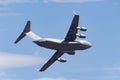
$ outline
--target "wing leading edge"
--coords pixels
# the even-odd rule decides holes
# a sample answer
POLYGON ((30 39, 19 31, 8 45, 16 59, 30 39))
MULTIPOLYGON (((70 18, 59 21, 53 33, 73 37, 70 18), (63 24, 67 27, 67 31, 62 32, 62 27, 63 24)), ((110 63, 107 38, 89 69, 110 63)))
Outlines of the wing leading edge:
POLYGON ((71 24, 68 32, 65 38, 65 41, 74 41, 76 38, 76 33, 78 32, 77 28, 79 23, 79 15, 75 14, 71 24))
POLYGON ((56 51, 54 55, 50 58, 46 64, 44 64, 44 65, 40 70, 41 72, 45 70, 54 63, 57 59, 63 55, 63 52, 59 51, 56 51))

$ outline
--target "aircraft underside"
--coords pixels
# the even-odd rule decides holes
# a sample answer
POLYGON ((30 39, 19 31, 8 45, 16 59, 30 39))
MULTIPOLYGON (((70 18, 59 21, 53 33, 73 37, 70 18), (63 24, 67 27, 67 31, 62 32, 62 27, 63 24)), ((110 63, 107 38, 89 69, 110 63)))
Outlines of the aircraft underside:
POLYGON ((43 41, 44 42, 39 41, 35 41, 33 42, 42 47, 44 47, 55 50, 63 51, 66 52, 64 51, 68 52, 69 51, 82 50, 86 49, 87 48, 83 45, 79 43, 74 44, 70 43, 65 43, 61 44, 63 43, 58 43, 46 41, 45 42, 43 41))

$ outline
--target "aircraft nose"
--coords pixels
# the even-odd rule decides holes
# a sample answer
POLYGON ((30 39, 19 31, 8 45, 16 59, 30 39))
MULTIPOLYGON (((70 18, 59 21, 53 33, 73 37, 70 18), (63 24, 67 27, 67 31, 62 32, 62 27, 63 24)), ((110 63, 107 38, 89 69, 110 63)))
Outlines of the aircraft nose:
POLYGON ((92 44, 89 42, 85 40, 81 40, 80 43, 83 45, 84 49, 88 49, 88 48, 92 47, 92 44))
POLYGON ((87 48, 93 47, 92 46, 92 44, 90 42, 86 42, 86 44, 87 48))
POLYGON ((88 48, 92 47, 92 44, 89 42, 87 42, 87 46, 88 48))

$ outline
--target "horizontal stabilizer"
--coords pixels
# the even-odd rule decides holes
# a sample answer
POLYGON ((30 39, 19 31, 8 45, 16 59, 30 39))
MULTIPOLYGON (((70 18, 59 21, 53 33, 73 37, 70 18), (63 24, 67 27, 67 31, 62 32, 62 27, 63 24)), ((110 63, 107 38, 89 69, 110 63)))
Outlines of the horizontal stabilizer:
POLYGON ((16 44, 17 43, 23 38, 25 37, 25 34, 22 32, 21 34, 14 43, 16 44))
POLYGON ((27 21, 27 23, 23 31, 14 43, 16 44, 17 43, 23 38, 26 36, 26 33, 30 32, 30 21, 27 21))

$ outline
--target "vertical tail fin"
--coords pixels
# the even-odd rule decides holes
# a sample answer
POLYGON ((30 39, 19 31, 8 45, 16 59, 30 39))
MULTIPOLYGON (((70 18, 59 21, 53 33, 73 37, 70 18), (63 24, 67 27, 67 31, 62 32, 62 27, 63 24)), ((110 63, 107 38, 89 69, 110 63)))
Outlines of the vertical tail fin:
POLYGON ((30 21, 27 21, 27 23, 23 31, 25 33, 31 32, 30 31, 30 21))
POLYGON ((30 32, 30 21, 27 21, 27 23, 23 31, 14 43, 16 44, 17 43, 23 38, 25 37, 28 32, 30 32))

